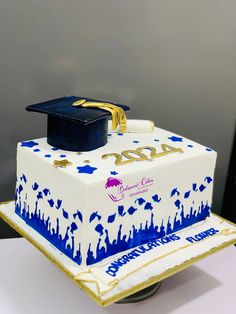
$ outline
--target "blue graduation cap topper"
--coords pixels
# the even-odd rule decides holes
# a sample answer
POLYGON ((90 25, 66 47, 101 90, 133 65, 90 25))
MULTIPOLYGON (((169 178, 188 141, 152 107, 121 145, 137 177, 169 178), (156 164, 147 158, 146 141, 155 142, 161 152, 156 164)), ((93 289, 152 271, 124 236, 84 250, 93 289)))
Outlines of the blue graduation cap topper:
POLYGON ((120 132, 126 132, 126 119, 125 112, 130 108, 124 105, 101 101, 88 98, 72 96, 68 96, 32 105, 26 107, 26 110, 36 112, 48 114, 47 142, 51 145, 57 148, 70 151, 90 151, 100 147, 107 143, 108 124, 108 120, 112 115, 112 129, 116 129, 119 128, 120 132))

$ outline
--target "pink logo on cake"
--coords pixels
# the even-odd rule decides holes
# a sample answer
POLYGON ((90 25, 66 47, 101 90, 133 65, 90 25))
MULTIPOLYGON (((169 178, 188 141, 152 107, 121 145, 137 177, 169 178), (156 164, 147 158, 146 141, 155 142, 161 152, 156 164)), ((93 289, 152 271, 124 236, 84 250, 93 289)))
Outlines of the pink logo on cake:
POLYGON ((109 177, 106 182, 105 187, 107 191, 108 195, 111 199, 112 201, 116 202, 121 200, 124 198, 124 194, 122 190, 122 186, 123 186, 122 180, 113 177, 109 177))
POLYGON ((125 194, 129 194, 127 196, 131 197, 148 192, 149 187, 153 185, 154 184, 154 180, 152 178, 148 177, 143 177, 142 179, 131 184, 123 184, 122 180, 117 178, 111 177, 109 177, 105 185, 106 190, 108 194, 108 195, 112 201, 117 202, 123 199, 125 196, 125 194))

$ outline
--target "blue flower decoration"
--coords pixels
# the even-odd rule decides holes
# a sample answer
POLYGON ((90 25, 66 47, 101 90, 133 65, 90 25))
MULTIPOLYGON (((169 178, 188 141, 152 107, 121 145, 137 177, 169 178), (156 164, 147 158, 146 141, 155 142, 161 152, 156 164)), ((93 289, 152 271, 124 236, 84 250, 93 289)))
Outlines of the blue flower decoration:
POLYGON ((113 175, 117 175, 119 173, 115 171, 111 171, 110 174, 113 175))
POLYGON ((183 138, 182 137, 172 136, 167 138, 174 142, 183 142, 183 138))
POLYGON ((62 154, 58 157, 63 158, 67 157, 66 156, 65 154, 62 154))
POLYGON ((32 151, 37 152, 41 151, 39 150, 41 149, 35 149, 32 151))
POLYGON ((89 165, 84 165, 86 166, 77 167, 78 171, 78 173, 80 173, 93 174, 94 171, 98 169, 95 167, 93 167, 89 165))
POLYGON ((51 150, 55 151, 59 150, 59 148, 53 147, 52 146, 51 150))
POLYGON ((43 156, 46 158, 49 158, 53 155, 47 154, 43 156))
POLYGON ((21 143, 22 148, 23 147, 27 147, 31 148, 35 146, 40 145, 34 141, 24 141, 22 142, 21 143))

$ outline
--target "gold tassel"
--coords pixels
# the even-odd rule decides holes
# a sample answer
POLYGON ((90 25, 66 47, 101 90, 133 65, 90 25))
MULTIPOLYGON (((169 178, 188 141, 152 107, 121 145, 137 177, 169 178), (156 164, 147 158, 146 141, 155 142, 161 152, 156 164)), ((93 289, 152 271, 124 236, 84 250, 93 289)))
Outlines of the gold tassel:
POLYGON ((86 101, 85 99, 81 99, 71 104, 74 106, 81 106, 87 108, 85 107, 97 108, 108 111, 111 113, 112 117, 112 130, 115 130, 119 128, 119 132, 124 133, 127 131, 127 127, 126 122, 127 121, 125 113, 123 109, 122 108, 110 103, 102 102, 94 102, 86 101))

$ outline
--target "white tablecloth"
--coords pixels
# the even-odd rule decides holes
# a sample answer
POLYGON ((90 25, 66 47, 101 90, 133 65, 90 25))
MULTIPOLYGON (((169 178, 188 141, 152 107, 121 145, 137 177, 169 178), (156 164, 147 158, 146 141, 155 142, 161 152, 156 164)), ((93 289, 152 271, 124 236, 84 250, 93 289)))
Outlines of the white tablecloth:
POLYGON ((71 281, 44 256, 36 249, 24 239, 8 239, 4 240, 0 240, 0 314, 85 314, 89 313, 98 314, 102 313, 119 314, 165 314, 169 313, 176 314, 193 314, 197 313, 210 314, 236 314, 236 248, 233 246, 206 258, 187 269, 163 281, 162 286, 159 293, 147 300, 134 304, 122 305, 114 304, 107 308, 101 308, 93 301, 71 281))

